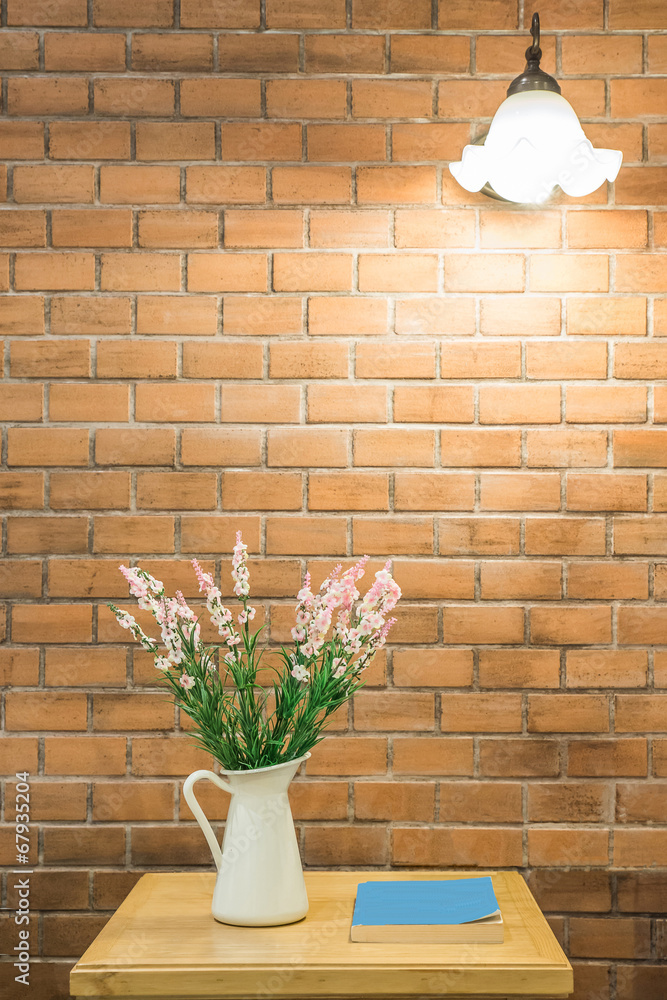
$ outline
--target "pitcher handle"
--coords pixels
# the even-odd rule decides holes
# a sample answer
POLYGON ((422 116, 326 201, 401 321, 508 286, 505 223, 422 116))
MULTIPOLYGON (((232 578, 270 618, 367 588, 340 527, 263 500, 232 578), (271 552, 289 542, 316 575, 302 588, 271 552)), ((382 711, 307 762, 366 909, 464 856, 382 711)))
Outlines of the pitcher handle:
POLYGON ((207 779, 222 789, 231 793, 230 783, 224 778, 209 770, 198 770, 189 775, 183 786, 183 792, 185 799, 200 827, 206 839, 211 850, 216 867, 219 871, 222 861, 222 852, 212 828, 206 816, 196 798, 194 792, 194 784, 201 779, 207 779))

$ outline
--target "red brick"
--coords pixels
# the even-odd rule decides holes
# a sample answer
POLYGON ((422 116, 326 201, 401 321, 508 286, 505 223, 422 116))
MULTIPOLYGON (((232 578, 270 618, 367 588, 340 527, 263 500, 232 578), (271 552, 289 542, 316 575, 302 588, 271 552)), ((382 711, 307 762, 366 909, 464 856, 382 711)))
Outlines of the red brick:
POLYGON ((348 432, 336 428, 322 429, 315 427, 302 427, 300 428, 270 428, 267 435, 267 465, 285 467, 346 467, 348 460, 348 432))
POLYGON ((438 335, 447 334, 461 335, 475 333, 475 317, 474 302, 468 298, 422 298, 396 299, 396 333, 409 335, 418 334, 438 335))
POLYGON ((449 292, 518 292, 524 289, 524 274, 525 264, 523 256, 518 254, 490 255, 486 254, 457 254, 445 258, 445 290, 449 292))
POLYGON ((40 472, 20 473, 6 472, 0 474, 0 508, 4 509, 8 508, 27 509, 42 508, 44 504, 44 474, 40 472))
POLYGON ((138 122, 136 128, 137 160, 209 160, 214 158, 215 150, 214 122, 190 123, 162 122, 138 122))
POLYGON ((222 166, 192 166, 186 168, 186 199, 189 203, 216 204, 222 202, 230 204, 247 204, 264 203, 266 192, 266 168, 255 166, 242 167, 222 166))
POLYGON ((283 166, 275 167, 272 172, 272 181, 273 199, 276 204, 349 204, 351 199, 351 168, 338 166, 326 167, 305 165, 292 167, 283 166))
MULTIPOLYGON (((308 386, 308 421, 313 423, 332 422, 344 422, 385 423, 387 419, 387 391, 385 386, 375 385, 351 385, 321 384, 313 383, 308 386)), ((298 409, 296 415, 289 418, 296 420, 298 416, 298 409)), ((280 417, 283 423, 288 417, 280 417)))
MULTIPOLYGON (((306 71, 312 73, 384 73, 385 49, 384 39, 381 35, 341 34, 328 34, 306 34, 305 39, 305 61, 306 71)), ((370 156, 361 158, 380 159, 385 157, 370 156)), ((318 125, 309 127, 319 129, 318 125)))
POLYGON ((435 344, 427 342, 396 342, 388 344, 379 355, 375 343, 361 343, 357 345, 355 371, 357 378, 434 378, 436 373, 435 344))
POLYGON ((532 257, 530 267, 530 286, 532 291, 555 291, 559 292, 572 291, 587 291, 594 292, 607 291, 609 283, 608 269, 609 265, 608 258, 602 255, 586 255, 576 254, 566 255, 547 254, 532 257))
POLYGON ((354 118, 417 118, 432 117, 432 91, 430 82, 419 80, 389 80, 354 80, 352 86, 352 114, 354 118))
MULTIPOLYGON (((92 606, 83 604, 75 605, 58 604, 49 606, 21 604, 13 608, 12 637, 14 642, 49 643, 61 643, 65 642, 86 643, 91 641, 92 633, 92 606)), ((86 729, 84 705, 83 715, 79 705, 81 696, 77 695, 71 700, 69 709, 65 707, 66 701, 60 703, 65 712, 76 711, 76 715, 70 722, 66 721, 65 728, 86 729)), ((51 710, 47 707, 59 704, 57 700, 41 701, 45 712, 50 718, 46 729, 52 729, 55 721, 51 710)), ((36 706, 34 716, 28 704, 27 709, 30 718, 33 723, 38 719, 36 706)))
POLYGON ((654 429, 634 430, 614 431, 614 465, 620 467, 662 467, 665 463, 664 458, 667 445, 667 431, 654 429))
POLYGON ((447 430, 440 431, 441 462, 444 467, 499 467, 520 465, 520 432, 513 430, 477 429, 447 430))
POLYGON ((566 418, 568 422, 579 423, 643 423, 646 419, 646 389, 642 386, 582 386, 568 386, 566 392, 566 418))
POLYGON ((513 694, 491 694, 479 693, 467 694, 449 693, 442 703, 441 728, 443 732, 520 732, 522 727, 521 714, 521 696, 513 694))
POLYGON ((573 510, 591 510, 641 511, 647 509, 647 483, 645 475, 623 475, 569 474, 567 482, 567 508, 573 510))
POLYGON ((348 291, 352 288, 353 258, 349 254, 321 254, 309 252, 307 253, 283 253, 274 255, 273 264, 273 290, 290 292, 315 290, 330 291, 348 291))
POLYGON ((313 510, 389 510, 388 479, 387 474, 359 473, 320 473, 310 472, 308 479, 308 509, 313 510))
POLYGON ((438 104, 438 113, 440 117, 451 118, 492 118, 499 105, 504 99, 506 95, 506 85, 504 81, 472 80, 446 80, 439 83, 438 104))
POLYGON ((618 632, 619 642, 630 645, 664 644, 667 631, 667 609, 659 607, 624 606, 619 608, 618 623, 618 632))
POLYGON ((89 32, 49 32, 44 37, 44 68, 48 71, 70 71, 119 72, 125 71, 125 37, 120 34, 103 33, 96 36, 89 32))
MULTIPOLYGON (((171 81, 134 78, 103 78, 95 80, 94 89, 94 102, 95 112, 99 115, 123 118, 129 116, 170 116, 174 114, 175 96, 174 85, 171 81)), ((158 158, 171 158, 167 156, 158 158)))
POLYGON ((667 268, 664 257, 659 254, 652 254, 646 255, 629 253, 618 256, 615 286, 618 291, 645 292, 662 292, 667 291, 667 268))
POLYGON ((229 210, 225 212, 224 228, 224 240, 225 246, 236 248, 269 247, 303 247, 303 216, 300 211, 282 210, 278 211, 266 210, 260 212, 251 210, 229 210))
MULTIPOLYGON (((307 124, 307 157, 309 161, 322 162, 337 162, 349 160, 368 161, 386 160, 386 127, 376 124, 368 125, 346 124, 307 124)), ((338 40, 334 50, 336 54, 340 52, 340 36, 325 35, 316 40, 320 43, 338 40)), ((359 40, 351 37, 352 43, 359 40)))
POLYGON ((524 613, 522 608, 486 605, 478 607, 450 606, 443 610, 443 641, 450 644, 472 643, 500 645, 510 643, 519 643, 523 642, 524 622, 524 613))
MULTIPOLYGON (((218 58, 220 69, 225 72, 297 72, 299 59, 299 36, 295 34, 258 34, 248 35, 228 33, 218 35, 218 58)), ((238 5, 241 10, 245 5, 242 0, 238 5)), ((316 41, 319 36, 309 36, 316 41)), ((183 11, 181 11, 181 22, 183 23, 183 11)), ((224 4, 223 11, 225 7, 229 8, 230 4, 224 4)), ((200 4, 205 8, 211 5, 200 4)))
POLYGON ((55 122, 49 126, 49 154, 52 159, 99 159, 101 160, 130 158, 130 122, 55 122))
POLYGON ((216 335, 218 325, 216 298, 201 296, 193 297, 161 295, 157 296, 137 296, 137 334, 155 334, 178 335, 187 334, 199 336, 216 335))
POLYGON ((520 830, 490 827, 458 829, 427 829, 415 827, 395 827, 393 834, 393 863, 399 865, 435 866, 439 867, 460 866, 482 868, 520 865, 522 855, 520 830))
POLYGON ((446 822, 501 822, 520 822, 522 817, 521 800, 521 785, 517 782, 479 782, 458 781, 454 782, 441 782, 440 787, 440 818, 446 822))
POLYGON ((368 737, 364 736, 344 737, 337 736, 326 740, 315 748, 306 766, 307 775, 334 775, 338 776, 369 775, 384 775, 386 771, 387 737, 368 737))
MULTIPOLYGON (((44 132, 44 125, 40 122, 27 122, 3 121, 0 125, 0 136, 6 156, 16 159, 42 159, 45 151, 44 132)), ((53 123, 55 128, 58 123, 53 123)))
POLYGON ((392 158, 396 161, 427 161, 448 159, 452 148, 464 146, 470 140, 470 126, 466 124, 452 123, 407 123, 392 125, 392 158))
POLYGON ((640 296, 621 298, 607 296, 598 298, 592 297, 581 298, 573 296, 568 299, 567 308, 567 333, 571 335, 597 335, 644 336, 646 332, 646 299, 640 296))
POLYGON ((260 5, 258 0, 183 0, 181 11, 181 26, 189 28, 258 28, 260 23, 260 5))
POLYGON ((85 336, 90 334, 97 335, 129 334, 131 326, 131 304, 129 298, 122 296, 113 297, 99 296, 69 296, 51 296, 50 318, 52 334, 85 336))
POLYGON ((93 552, 98 553, 106 553, 163 552, 174 552, 174 518, 165 516, 152 516, 146 515, 117 517, 112 515, 106 516, 102 515, 95 518, 94 526, 94 537, 93 552))
POLYGON ((204 291, 265 291, 267 287, 267 260, 264 254, 227 253, 221 254, 202 253, 188 255, 188 291, 200 292, 204 291))
POLYGON ((388 428, 373 430, 358 429, 354 434, 354 465, 359 466, 432 466, 434 462, 435 439, 433 431, 422 431, 388 428))
POLYGON ((611 641, 611 609, 597 606, 593 607, 562 606, 552 608, 538 607, 531 609, 531 637, 534 644, 579 644, 606 643, 611 641))
POLYGON ((13 188, 15 201, 19 203, 40 203, 45 202, 62 203, 73 202, 77 203, 92 202, 94 195, 94 168, 90 165, 56 165, 45 164, 33 166, 15 166, 14 171, 13 188))
POLYGON ((88 527, 86 518, 47 517, 35 517, 9 518, 7 525, 7 549, 9 553, 69 553, 86 552, 88 547, 87 541, 88 527))
POLYGON ((269 118, 312 118, 325 119, 346 117, 346 86, 344 81, 332 79, 308 80, 269 80, 266 85, 266 93, 267 113, 269 118))
POLYGON ((383 255, 379 254, 361 254, 359 260, 359 290, 366 292, 387 292, 398 291, 425 292, 437 290, 437 259, 434 255, 400 254, 383 255))
POLYGON ((0 386, 0 420, 41 421, 43 413, 43 388, 41 384, 18 383, 0 386))
POLYGON ((305 855, 306 863, 317 865, 365 865, 385 862, 387 855, 387 838, 385 830, 381 827, 366 826, 354 827, 350 826, 334 827, 307 827, 305 835, 305 855))
POLYGON ((17 255, 15 265, 15 289, 21 291, 49 289, 56 291, 75 290, 93 290, 95 282, 95 264, 93 255, 86 253, 46 253, 37 254, 26 253, 17 255))
POLYGON ((530 430, 526 431, 527 465, 535 467, 600 467, 607 464, 607 435, 606 431, 560 429, 558 430, 530 430))
POLYGON ((393 769, 396 774, 419 775, 471 775, 473 767, 473 743, 471 737, 440 737, 436 736, 416 737, 397 736, 394 740, 394 750, 393 769))
POLYGON ((284 555, 300 554, 305 555, 343 555, 346 548, 346 523, 344 518, 326 517, 304 517, 294 518, 274 516, 266 519, 267 541, 267 554, 284 555))
POLYGON ((534 828, 528 831, 528 855, 530 864, 536 866, 579 866, 602 865, 608 863, 609 841, 609 833, 605 830, 574 830, 534 828))
POLYGON ((101 284, 102 291, 179 291, 181 282, 180 269, 180 256, 176 254, 160 254, 142 253, 124 254, 102 253, 101 258, 102 271, 101 284))
POLYGON ((576 823, 605 821, 609 816, 609 791, 604 785, 591 782, 573 782, 568 784, 556 783, 535 783, 529 788, 528 801, 528 809, 529 819, 534 822, 576 823))
POLYGON ((384 300, 371 298, 337 296, 333 297, 319 296, 308 299, 308 333, 314 336, 329 335, 346 335, 351 336, 382 335, 387 332, 387 304, 384 300))
POLYGON ((345 7, 344 0, 334 0, 324 9, 314 0, 268 0, 266 15, 268 28, 297 28, 318 29, 345 28, 345 7))
POLYGON ((376 166, 374 167, 357 167, 357 204, 432 203, 436 200, 436 173, 434 167, 424 166, 376 166))
POLYGON ((216 80, 208 77, 203 79, 186 79, 181 82, 181 113, 186 117, 255 117, 261 114, 261 92, 260 81, 242 78, 235 80, 226 79, 216 80))
POLYGON ((212 428, 210 429, 183 429, 181 437, 181 460, 184 466, 224 466, 231 465, 248 466, 259 465, 261 460, 260 451, 260 432, 238 428, 212 428))
POLYGON ((48 565, 48 592, 51 597, 122 597, 126 595, 127 589, 114 561, 110 560, 99 561, 79 558, 75 559, 50 559, 48 565))
POLYGON ((188 510, 213 509, 217 506, 217 481, 214 473, 197 473, 180 471, 173 473, 141 473, 137 474, 136 501, 137 509, 175 510, 182 509, 188 510))
POLYGON ((607 370, 607 344, 599 342, 582 343, 532 342, 526 343, 526 373, 528 378, 545 379, 580 379, 605 378, 607 370))
MULTIPOLYGON (((239 161, 289 161, 302 159, 302 128, 300 124, 259 123, 247 124, 233 122, 225 125, 222 131, 222 155, 224 160, 239 161)), ((209 167, 205 168, 189 168, 188 174, 196 171, 195 175, 208 179, 216 178, 220 175, 224 177, 230 168, 209 167)))
POLYGON ((76 209, 52 212, 52 246, 60 247, 130 247, 132 243, 132 212, 124 210, 76 209))
POLYGON ((647 740, 638 738, 618 738, 616 739, 583 740, 571 741, 568 752, 568 776, 647 776, 647 740))
MULTIPOLYGON (((477 75, 498 74, 507 75, 509 66, 521 61, 525 51, 526 34, 514 35, 490 35, 479 35, 476 42, 476 71, 477 75)), ((555 37, 542 34, 541 45, 543 53, 541 65, 543 69, 552 74, 556 71, 556 52, 555 37)))
POLYGON ((570 565, 568 573, 568 595, 573 598, 586 599, 648 599, 648 566, 636 563, 585 563, 570 565))
POLYGON ((439 7, 438 28, 447 30, 479 28, 485 31, 496 29, 516 29, 518 25, 518 9, 512 0, 479 0, 472 12, 466 0, 450 0, 445 6, 439 7))
POLYGON ((218 213, 202 211, 161 211, 142 211, 138 216, 138 246, 150 248, 213 247, 218 246, 218 213))
POLYGON ((19 466, 42 465, 54 466, 65 465, 88 465, 88 431, 79 429, 49 428, 11 428, 8 433, 8 452, 7 461, 9 465, 19 466))
POLYGON ((483 600, 530 599, 559 599, 561 595, 561 568, 560 563, 537 562, 533 561, 522 563, 495 561, 488 563, 483 563, 481 569, 481 596, 483 600))
POLYGON ((88 86, 86 80, 74 77, 46 78, 35 77, 29 78, 12 77, 8 80, 7 103, 8 114, 22 116, 48 116, 65 115, 76 116, 88 113, 88 86))
POLYGON ((559 686, 559 653, 555 650, 481 650, 479 654, 479 685, 486 688, 553 688, 559 686))
POLYGON ((519 553, 520 537, 520 524, 518 518, 443 518, 439 519, 439 555, 514 554, 519 553))
POLYGON ((418 820, 432 821, 434 816, 435 784, 426 782, 394 782, 365 781, 354 783, 355 817, 362 820, 418 820))
POLYGON ((338 378, 347 376, 348 362, 348 347, 344 342, 332 341, 325 344, 281 341, 272 343, 270 350, 270 377, 275 378, 338 378))
POLYGON ((545 872, 535 871, 530 873, 528 884, 540 907, 549 912, 559 911, 582 912, 607 912, 611 907, 611 897, 610 876, 608 872, 575 870, 563 871, 554 870, 545 872))
POLYGON ((98 344, 97 361, 97 377, 117 377, 157 378, 176 375, 176 344, 167 342, 138 342, 130 344, 126 342, 116 341, 98 344))

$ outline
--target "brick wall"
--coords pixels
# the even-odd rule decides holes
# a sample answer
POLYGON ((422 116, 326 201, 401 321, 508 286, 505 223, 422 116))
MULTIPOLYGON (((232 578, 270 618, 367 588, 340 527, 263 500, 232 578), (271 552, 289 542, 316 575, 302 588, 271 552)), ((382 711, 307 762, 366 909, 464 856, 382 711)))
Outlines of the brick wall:
MULTIPOLYGON (((3 0, 0 51, 2 73, 0 255, 0 325, 5 338, 0 495, 5 517, 0 587, 7 604, 6 641, 0 649, 4 710, 0 757, 8 779, 2 827, 3 860, 12 863, 13 772, 28 769, 33 781, 33 903, 40 911, 33 1000, 67 996, 67 971, 146 867, 210 865, 208 849, 179 795, 182 776, 204 763, 155 685, 151 660, 127 646, 105 603, 126 596, 117 565, 132 558, 192 596, 191 556, 199 554, 227 588, 232 532, 241 526, 252 553, 253 589, 274 641, 285 638, 300 577, 366 552, 379 564, 389 554, 406 597, 387 657, 293 788, 304 859, 310 865, 520 867, 577 967, 577 1000, 657 1000, 667 995, 667 587, 667 296, 667 4, 658 0, 540 0, 545 68, 556 74, 594 143, 624 150, 624 166, 615 186, 530 212, 464 193, 445 167, 488 122, 523 63, 531 8, 514 0, 394 0, 3 0)), ((211 792, 206 808, 222 822, 225 802, 211 792)), ((5 883, 2 906, 17 902, 5 883)))

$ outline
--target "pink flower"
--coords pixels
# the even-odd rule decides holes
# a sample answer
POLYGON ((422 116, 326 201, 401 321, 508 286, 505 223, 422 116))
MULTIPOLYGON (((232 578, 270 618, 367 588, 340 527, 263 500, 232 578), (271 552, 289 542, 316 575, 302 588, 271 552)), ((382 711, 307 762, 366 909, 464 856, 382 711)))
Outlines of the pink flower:
POLYGON ((249 575, 247 567, 247 546, 242 541, 241 531, 236 532, 236 543, 233 550, 232 569, 232 577, 235 582, 234 590, 235 595, 241 597, 247 597, 249 593, 249 575))
POLYGON ((166 657, 160 655, 156 656, 154 661, 156 669, 165 672, 169 671, 172 665, 166 657))
POLYGON ((213 576, 204 572, 196 559, 192 559, 192 563, 198 580, 200 593, 211 589, 214 584, 213 576))
POLYGON ((298 681, 306 683, 309 681, 310 677, 309 673, 305 665, 296 661, 293 661, 293 665, 291 671, 292 676, 298 681))
POLYGON ((179 684, 186 690, 190 690, 195 684, 195 680, 196 679, 184 672, 179 679, 179 684))

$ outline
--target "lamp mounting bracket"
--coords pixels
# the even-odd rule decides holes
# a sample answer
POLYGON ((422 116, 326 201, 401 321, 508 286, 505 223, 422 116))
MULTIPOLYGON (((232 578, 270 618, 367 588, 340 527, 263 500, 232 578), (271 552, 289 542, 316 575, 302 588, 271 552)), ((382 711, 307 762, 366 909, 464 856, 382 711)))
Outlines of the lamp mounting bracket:
POLYGON ((508 97, 518 93, 535 90, 540 91, 549 91, 561 94, 561 88, 555 79, 540 68, 540 62, 542 55, 542 51, 540 47, 540 22, 539 15, 537 12, 533 14, 531 26, 532 43, 525 51, 526 65, 522 74, 514 79, 507 90, 508 97))

